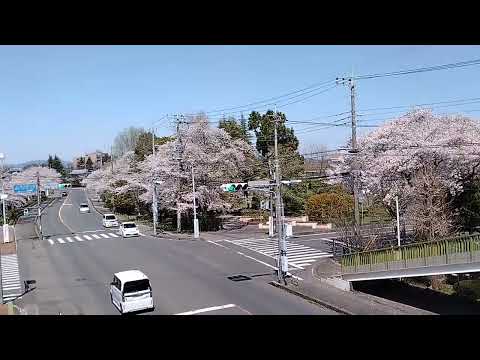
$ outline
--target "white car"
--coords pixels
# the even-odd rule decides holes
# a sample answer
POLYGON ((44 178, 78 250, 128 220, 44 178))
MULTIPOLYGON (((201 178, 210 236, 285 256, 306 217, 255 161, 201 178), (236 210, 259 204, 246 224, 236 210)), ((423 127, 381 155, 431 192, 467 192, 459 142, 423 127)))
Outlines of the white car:
POLYGON ((133 222, 125 222, 120 224, 118 233, 123 237, 138 236, 140 235, 139 231, 135 223, 133 222))
POLYGON ((90 211, 88 204, 84 203, 81 203, 79 209, 81 214, 82 213, 89 213, 90 211))
POLYGON ((129 270, 120 272, 114 274, 113 280, 110 284, 110 294, 111 300, 114 305, 122 314, 130 312, 145 310, 150 309, 154 310, 154 304, 152 290, 148 277, 142 272, 138 270, 129 270))
POLYGON ((110 227, 116 227, 119 225, 116 216, 113 214, 104 214, 102 221, 103 226, 107 228, 110 227))

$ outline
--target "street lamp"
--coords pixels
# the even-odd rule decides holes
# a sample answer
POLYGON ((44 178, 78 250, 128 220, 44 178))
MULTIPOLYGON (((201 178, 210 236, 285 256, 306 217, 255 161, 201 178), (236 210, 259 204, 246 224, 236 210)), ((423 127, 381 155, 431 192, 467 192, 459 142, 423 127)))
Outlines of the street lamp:
POLYGON ((194 222, 194 238, 198 238, 199 236, 199 225, 196 212, 196 205, 195 188, 194 173, 194 169, 192 165, 192 177, 193 197, 193 202, 194 222))
POLYGON ((9 236, 8 227, 6 223, 6 209, 5 200, 7 199, 7 195, 5 194, 4 187, 4 165, 5 157, 4 153, 0 153, 1 169, 1 185, 2 191, 1 195, 3 214, 3 235, 4 243, 10 242, 9 241, 9 236))

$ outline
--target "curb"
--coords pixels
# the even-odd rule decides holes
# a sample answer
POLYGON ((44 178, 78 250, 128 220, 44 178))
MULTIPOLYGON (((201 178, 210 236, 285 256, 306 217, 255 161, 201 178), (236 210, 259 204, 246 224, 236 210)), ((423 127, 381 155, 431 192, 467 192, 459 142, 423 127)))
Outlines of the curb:
POLYGON ((334 311, 344 315, 355 315, 355 314, 344 309, 340 307, 316 298, 314 298, 303 293, 294 290, 288 287, 278 283, 274 282, 269 282, 270 285, 280 288, 288 292, 315 303, 334 311))

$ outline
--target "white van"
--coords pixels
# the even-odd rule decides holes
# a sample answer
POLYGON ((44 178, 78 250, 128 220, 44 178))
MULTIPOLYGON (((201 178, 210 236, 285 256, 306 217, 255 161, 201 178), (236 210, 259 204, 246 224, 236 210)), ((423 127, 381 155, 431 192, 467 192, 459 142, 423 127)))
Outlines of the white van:
POLYGON ((152 290, 148 277, 145 274, 138 270, 130 270, 126 271, 120 272, 114 274, 113 280, 110 285, 110 296, 112 302, 122 314, 137 311, 149 309, 154 309, 154 304, 152 290))
POLYGON ((119 225, 116 216, 113 214, 104 214, 103 217, 102 223, 104 227, 116 227, 119 225))

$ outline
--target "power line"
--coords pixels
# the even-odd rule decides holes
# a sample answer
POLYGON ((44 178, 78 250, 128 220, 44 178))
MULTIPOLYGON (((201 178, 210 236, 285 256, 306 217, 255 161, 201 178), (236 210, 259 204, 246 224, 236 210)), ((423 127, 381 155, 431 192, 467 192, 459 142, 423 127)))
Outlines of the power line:
POLYGON ((466 61, 447 64, 434 66, 425 67, 413 69, 382 73, 371 74, 361 75, 352 78, 355 80, 360 80, 377 78, 395 76, 405 75, 417 73, 435 71, 451 69, 477 65, 480 65, 480 59, 470 60, 466 61))
MULTIPOLYGON (((335 83, 334 79, 314 84, 304 88, 297 90, 292 91, 285 94, 254 102, 243 105, 214 110, 206 112, 204 114, 210 114, 219 113, 219 114, 227 112, 231 110, 238 110, 232 113, 240 112, 241 111, 237 109, 247 108, 254 105, 263 104, 268 102, 267 106, 268 105, 272 105, 272 102, 295 94, 302 93, 309 93, 316 90, 321 87, 335 83), (311 91, 305 91, 309 89, 311 91)), ((191 113, 186 115, 192 115, 191 113)), ((300 96, 302 95, 297 95, 300 96)))

